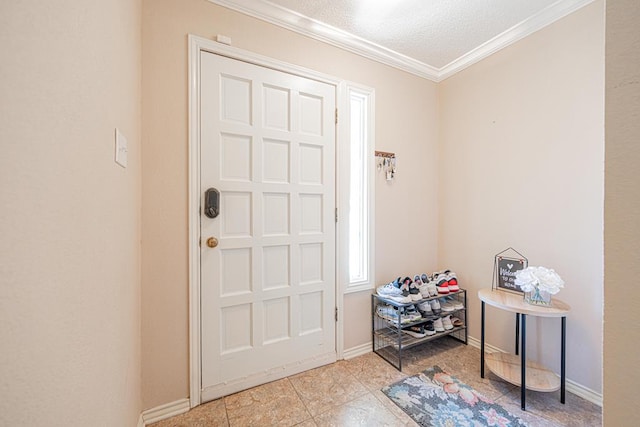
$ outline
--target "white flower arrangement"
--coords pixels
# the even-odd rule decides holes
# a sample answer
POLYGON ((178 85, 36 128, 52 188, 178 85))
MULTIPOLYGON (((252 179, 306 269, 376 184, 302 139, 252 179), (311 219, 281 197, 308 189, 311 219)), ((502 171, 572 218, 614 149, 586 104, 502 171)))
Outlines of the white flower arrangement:
POLYGON ((548 269, 544 267, 540 267, 530 266, 515 273, 515 279, 514 283, 520 287, 525 292, 532 292, 538 289, 553 295, 557 294, 564 286, 564 282, 556 272, 552 269, 548 269))

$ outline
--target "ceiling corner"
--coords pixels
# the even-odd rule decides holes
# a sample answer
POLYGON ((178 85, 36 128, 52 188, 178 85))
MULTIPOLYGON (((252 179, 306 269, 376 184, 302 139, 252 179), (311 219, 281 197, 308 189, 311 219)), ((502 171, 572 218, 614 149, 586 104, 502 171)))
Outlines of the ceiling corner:
POLYGON ((536 32, 562 18, 593 2, 594 0, 560 0, 539 12, 470 51, 438 70, 438 81, 442 81, 499 51, 536 32))
POLYGON ((435 82, 440 82, 463 70, 487 57, 581 8, 596 0, 559 0, 542 10, 478 46, 441 68, 437 68, 425 63, 340 29, 264 0, 207 0, 216 4, 326 43, 375 61, 410 73, 435 82))

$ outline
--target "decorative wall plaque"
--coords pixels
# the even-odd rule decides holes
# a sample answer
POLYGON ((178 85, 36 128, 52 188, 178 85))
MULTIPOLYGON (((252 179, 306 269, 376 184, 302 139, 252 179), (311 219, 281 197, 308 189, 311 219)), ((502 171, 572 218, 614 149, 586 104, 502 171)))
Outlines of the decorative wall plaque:
POLYGON ((499 290, 504 290, 523 294, 523 292, 515 283, 515 275, 517 271, 525 269, 528 265, 528 259, 514 249, 510 247, 509 248, 495 255, 494 266, 494 273, 492 289, 499 290))

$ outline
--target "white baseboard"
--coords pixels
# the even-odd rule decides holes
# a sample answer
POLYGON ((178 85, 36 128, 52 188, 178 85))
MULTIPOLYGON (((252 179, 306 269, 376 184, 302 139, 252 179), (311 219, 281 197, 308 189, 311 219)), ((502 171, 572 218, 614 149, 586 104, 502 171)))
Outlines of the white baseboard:
POLYGON ((343 351, 343 358, 346 360, 354 358, 368 353, 372 351, 372 345, 371 341, 366 343, 343 351))
MULTIPOLYGON (((566 383, 566 391, 578 396, 601 407, 603 406, 603 398, 602 394, 597 392, 567 378, 566 383)), ((479 349, 481 348, 481 343, 479 339, 469 336, 468 337, 468 344, 479 349)), ((485 350, 492 352, 499 352, 506 353, 506 351, 494 346, 485 343, 485 350)))
POLYGON ((600 393, 595 392, 595 391, 584 386, 569 379, 566 379, 566 391, 570 392, 586 400, 591 402, 600 407, 603 407, 603 395, 600 393))
MULTIPOLYGON (((481 347, 481 341, 471 336, 468 336, 468 344, 472 346, 473 347, 480 349, 481 347)), ((485 344, 485 350, 486 350, 490 352, 500 352, 504 353, 507 352, 499 348, 486 343, 485 344)))
POLYGON ((144 427, 148 425, 189 411, 190 407, 190 399, 185 398, 153 408, 143 411, 140 417, 138 424, 139 427, 144 427))

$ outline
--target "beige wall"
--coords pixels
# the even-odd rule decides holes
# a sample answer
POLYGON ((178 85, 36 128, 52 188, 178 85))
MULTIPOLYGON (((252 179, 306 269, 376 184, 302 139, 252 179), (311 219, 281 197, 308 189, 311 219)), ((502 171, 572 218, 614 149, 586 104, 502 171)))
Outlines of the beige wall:
MULTIPOLYGON (((470 335, 480 339, 480 303, 476 295, 479 289, 492 286, 493 255, 511 246, 527 256, 530 264, 553 268, 566 280, 566 288, 557 296, 572 306, 568 321, 567 378, 601 393, 602 351, 604 109, 604 4, 600 0, 503 50, 443 82, 440 86, 441 148, 439 254, 441 263, 459 271, 461 284, 469 290, 470 335)), ((528 322, 528 354, 559 372, 560 321, 548 318, 528 322)), ((487 343, 513 352, 514 316, 489 308, 487 312, 487 343)))
MULTIPOLYGON (((376 272, 378 281, 388 281, 401 274, 410 274, 436 268, 437 215, 434 207, 438 174, 437 151, 437 122, 436 84, 220 7, 205 0, 144 0, 143 5, 143 193, 142 197, 143 227, 143 407, 150 408, 188 396, 188 258, 187 178, 188 174, 187 113, 187 33, 211 38, 220 33, 232 38, 233 46, 370 86, 376 89, 376 148, 398 153, 399 170, 396 181, 388 186, 379 175, 376 180, 376 272)), ((345 297, 345 348, 351 348, 370 341, 370 297, 367 291, 345 297)))
POLYGON ((140 158, 141 2, 125 0, 94 2, 66 0, 53 2, 0 1, 0 143, 0 199, 2 208, 0 235, 0 426, 135 426, 141 409, 140 388, 140 158), (129 167, 124 169, 114 163, 114 128, 119 127, 129 140, 129 167))
POLYGON ((640 252, 640 181, 638 164, 640 164, 640 84, 640 33, 637 28, 640 21, 640 4, 635 0, 606 0, 606 92, 605 213, 605 264, 604 349, 604 426, 629 426, 635 424, 637 403, 637 386, 640 382, 639 355, 637 344, 640 340, 640 329, 637 317, 640 304, 640 293, 634 279, 640 275, 640 264, 637 257, 640 252))
MULTIPOLYGON (((602 95, 603 6, 600 1, 442 83, 442 153, 437 153, 438 126, 434 84, 201 1, 147 0, 143 4, 144 86, 144 197, 140 193, 140 3, 121 0, 99 3, 66 0, 51 6, 34 2, 0 3, 0 44, 4 55, 0 67, 0 198, 4 210, 0 226, 0 339, 5 350, 0 353, 0 425, 26 425, 134 425, 140 411, 140 199, 144 216, 143 303, 144 409, 188 396, 187 273, 187 88, 186 34, 232 36, 235 46, 372 86, 377 90, 377 148, 398 153, 400 174, 392 185, 376 177, 376 272, 379 283, 400 275, 436 268, 437 211, 441 213, 440 263, 455 268, 471 292, 489 284, 492 254, 511 244, 528 255, 532 263, 555 267, 569 283, 559 296, 575 306, 569 321, 569 377, 598 391, 602 281, 602 95), (113 128, 119 127, 129 139, 129 168, 123 169, 113 163, 113 128), (537 168, 511 166, 500 160, 502 150, 527 156, 537 168), (561 207, 561 215, 541 215, 535 201, 561 207), (516 205, 504 203, 504 194, 520 194, 516 205), (434 210, 439 182, 441 208, 434 210)), ((638 305, 638 293, 628 286, 638 250, 638 188, 631 174, 637 162, 638 111, 638 6, 634 0, 607 0, 607 55, 606 292, 605 425, 622 425, 632 417, 632 389, 638 382, 637 353, 628 346, 637 341, 638 328, 628 328, 638 305)), ((368 293, 346 295, 345 348, 369 341, 368 293)), ((512 330, 493 324, 488 341, 508 349, 511 341, 496 338, 512 330)), ((471 305, 472 335, 478 336, 478 303, 471 305)), ((556 347, 536 350, 554 366, 556 347)))

